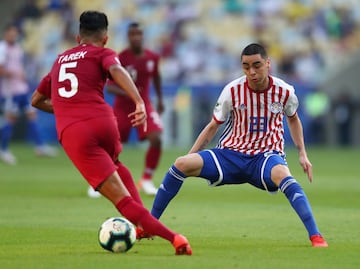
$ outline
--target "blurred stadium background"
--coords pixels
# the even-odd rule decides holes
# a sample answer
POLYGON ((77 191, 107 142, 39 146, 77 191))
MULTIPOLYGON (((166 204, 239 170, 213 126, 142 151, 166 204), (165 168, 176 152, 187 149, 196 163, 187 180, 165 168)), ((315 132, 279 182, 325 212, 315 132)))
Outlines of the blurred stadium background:
MULTIPOLYGON (((74 37, 77 32, 78 17, 83 10, 95 9, 103 11, 110 17, 110 38, 108 46, 118 51, 126 46, 126 27, 130 21, 137 20, 144 24, 146 45, 161 54, 162 58, 161 66, 167 107, 163 119, 166 127, 164 134, 165 145, 188 146, 207 122, 213 106, 218 95, 225 83, 241 75, 240 54, 244 46, 251 42, 260 42, 266 45, 272 61, 272 74, 279 76, 292 83, 295 87, 301 103, 300 112, 304 125, 306 142, 319 145, 360 146, 360 78, 359 74, 360 58, 360 2, 356 0, 171 0, 136 0, 130 1, 108 0, 68 0, 1 0, 0 5, 0 25, 2 30, 8 22, 16 22, 21 30, 21 43, 26 53, 26 67, 30 85, 34 89, 41 78, 49 69, 57 54, 65 49, 75 45, 74 37)), ((56 137, 53 117, 39 112, 42 130, 48 141, 56 143, 56 137)), ((25 137, 23 124, 19 124, 16 130, 15 139, 21 140, 25 137)), ((107 100, 112 103, 112 96, 106 95, 107 100)))

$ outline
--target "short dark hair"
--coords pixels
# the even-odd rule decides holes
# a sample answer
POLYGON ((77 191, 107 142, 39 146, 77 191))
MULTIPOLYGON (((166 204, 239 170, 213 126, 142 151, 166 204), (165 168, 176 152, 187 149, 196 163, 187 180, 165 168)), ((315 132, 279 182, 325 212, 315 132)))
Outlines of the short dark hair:
POLYGON ((133 28, 142 28, 142 25, 138 22, 134 21, 134 22, 129 23, 128 27, 128 31, 133 28))
POLYGON ((268 56, 266 51, 264 47, 264 46, 261 45, 256 43, 251 43, 253 44, 250 44, 244 48, 241 54, 241 59, 242 57, 242 56, 247 55, 247 56, 250 55, 260 54, 263 59, 267 59, 268 56))
POLYGON ((80 35, 90 36, 99 34, 105 31, 107 31, 108 25, 108 20, 106 14, 101 12, 95 11, 84 11, 80 16, 79 22, 80 20, 79 31, 80 35))

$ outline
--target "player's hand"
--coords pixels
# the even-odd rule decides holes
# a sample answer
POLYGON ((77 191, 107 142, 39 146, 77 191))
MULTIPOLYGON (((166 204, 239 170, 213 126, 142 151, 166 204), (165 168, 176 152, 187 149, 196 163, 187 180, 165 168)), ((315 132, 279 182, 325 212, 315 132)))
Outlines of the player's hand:
POLYGON ((132 126, 135 127, 142 125, 144 126, 144 131, 148 130, 147 129, 147 124, 146 120, 147 116, 146 114, 145 105, 142 103, 138 104, 137 103, 135 111, 129 114, 128 117, 131 118, 132 118, 131 121, 132 126))
POLYGON ((306 173, 309 180, 311 182, 313 181, 313 177, 312 166, 311 162, 309 160, 306 155, 300 155, 299 160, 300 164, 302 167, 305 173, 306 173))

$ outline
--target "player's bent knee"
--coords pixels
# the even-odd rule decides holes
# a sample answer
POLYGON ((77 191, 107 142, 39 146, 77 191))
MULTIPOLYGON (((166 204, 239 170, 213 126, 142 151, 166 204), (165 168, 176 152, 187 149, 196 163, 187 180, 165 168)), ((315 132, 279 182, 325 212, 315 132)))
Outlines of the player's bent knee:
POLYGON ((187 169, 187 161, 188 163, 186 156, 182 156, 180 157, 179 157, 175 160, 174 164, 176 168, 180 170, 181 172, 185 173, 187 169))
POLYGON ((199 175, 203 165, 203 161, 200 155, 196 153, 194 153, 183 156, 177 158, 174 164, 177 169, 178 169, 187 176, 197 176, 199 175))
POLYGON ((291 176, 290 172, 287 166, 285 165, 279 164, 275 166, 274 166, 271 171, 271 178, 274 183, 278 186, 279 186, 280 182, 285 178, 289 176, 291 176))

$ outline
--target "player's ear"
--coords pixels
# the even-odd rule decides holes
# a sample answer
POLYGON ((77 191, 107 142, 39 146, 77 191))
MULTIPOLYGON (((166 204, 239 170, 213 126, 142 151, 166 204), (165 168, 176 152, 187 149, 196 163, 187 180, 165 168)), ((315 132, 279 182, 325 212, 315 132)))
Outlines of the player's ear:
POLYGON ((103 38, 102 42, 104 46, 105 46, 108 40, 108 36, 106 34, 103 38))
POLYGON ((76 37, 76 41, 79 45, 81 41, 81 39, 80 35, 77 35, 76 37))
POLYGON ((271 67, 271 63, 270 58, 267 58, 266 63, 267 68, 270 68, 271 67))

